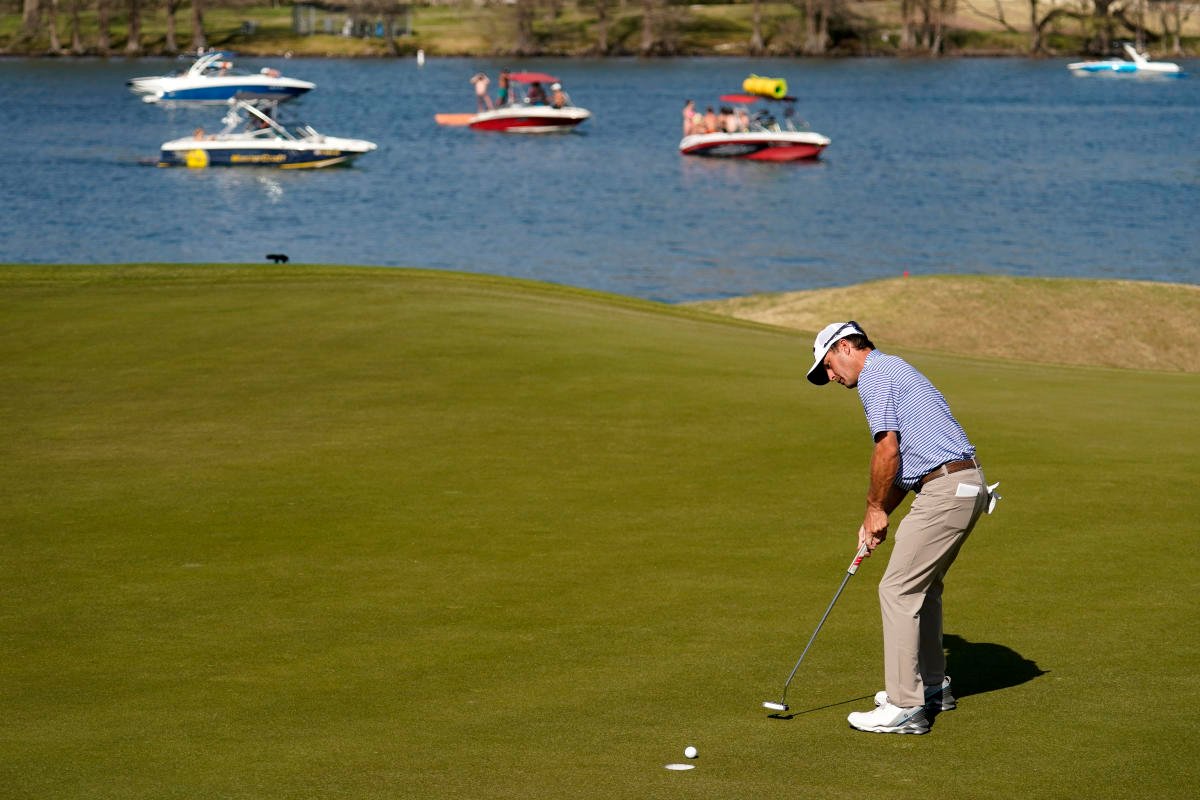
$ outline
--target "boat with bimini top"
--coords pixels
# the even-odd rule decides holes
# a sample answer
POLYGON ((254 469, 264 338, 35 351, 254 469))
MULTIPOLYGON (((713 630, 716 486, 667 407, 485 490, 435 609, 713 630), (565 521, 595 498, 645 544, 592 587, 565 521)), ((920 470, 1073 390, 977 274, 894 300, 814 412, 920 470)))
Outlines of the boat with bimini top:
POLYGON ((502 93, 498 104, 473 114, 436 114, 435 119, 440 125, 467 127, 475 130, 511 133, 558 133, 571 131, 592 116, 589 110, 575 105, 563 89, 559 79, 549 74, 536 72, 505 72, 500 73, 502 93))
POLYGON ((256 73, 234 68, 230 53, 217 51, 200 56, 186 71, 173 75, 137 77, 127 81, 127 86, 147 103, 195 105, 200 104, 223 104, 233 99, 281 102, 296 98, 315 88, 314 83, 284 76, 277 69, 265 68, 256 73))
POLYGON ((729 94, 719 96, 724 105, 721 114, 685 115, 685 131, 679 146, 680 154, 697 156, 779 162, 816 159, 831 142, 830 138, 811 130, 805 122, 795 116, 794 103, 796 98, 788 95, 785 81, 752 75, 743 84, 744 94, 729 94), (769 107, 760 108, 751 115, 749 107, 760 101, 780 104, 778 115, 769 107))
POLYGON ((199 128, 189 137, 172 140, 162 144, 158 167, 183 166, 202 169, 211 166, 266 166, 287 169, 319 168, 347 164, 362 155, 376 149, 377 145, 369 141, 322 135, 306 124, 295 125, 290 129, 275 119, 276 104, 266 103, 259 105, 246 101, 232 101, 223 121, 226 127, 215 135, 207 135, 199 128))

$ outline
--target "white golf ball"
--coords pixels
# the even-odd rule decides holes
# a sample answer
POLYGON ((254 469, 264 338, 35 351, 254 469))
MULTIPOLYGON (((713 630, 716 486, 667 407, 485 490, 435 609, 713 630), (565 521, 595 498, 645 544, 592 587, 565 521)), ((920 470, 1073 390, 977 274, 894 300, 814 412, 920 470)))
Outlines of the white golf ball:
POLYGON ((693 746, 687 746, 684 751, 684 755, 688 758, 693 759, 697 757, 698 753, 697 748, 693 746))

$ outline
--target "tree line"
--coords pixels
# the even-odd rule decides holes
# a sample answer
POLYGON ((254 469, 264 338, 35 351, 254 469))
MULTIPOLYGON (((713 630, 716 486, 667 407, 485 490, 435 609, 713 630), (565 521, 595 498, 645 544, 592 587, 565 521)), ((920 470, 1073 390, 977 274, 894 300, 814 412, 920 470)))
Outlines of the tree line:
MULTIPOLYGON (((114 18, 119 11, 126 12, 126 41, 123 51, 129 55, 139 55, 143 52, 142 35, 143 14, 163 7, 166 17, 164 51, 171 54, 181 52, 176 18, 185 3, 181 0, 22 0, 22 19, 17 44, 28 43, 43 37, 48 40, 50 52, 77 55, 92 53, 104 55, 112 53, 114 18), (91 42, 84 42, 81 23, 82 13, 94 11, 97 29, 91 42)), ((207 47, 203 16, 205 0, 190 0, 185 4, 190 7, 191 36, 186 48, 199 51, 207 47)))
MULTIPOLYGON (((961 6, 993 21, 1009 33, 1026 37, 1027 52, 1034 55, 1050 54, 1049 35, 1065 24, 1073 27, 1085 53, 1108 54, 1119 39, 1134 39, 1140 48, 1151 46, 1183 56, 1182 29, 1196 5, 1182 0, 1024 0, 1029 15, 1021 21, 1010 21, 1000 0, 890 0, 900 21, 893 50, 937 56, 946 52, 951 20, 961 6)), ((496 50, 522 56, 552 51, 538 31, 568 10, 587 16, 593 42, 589 50, 601 56, 628 52, 648 56, 666 56, 681 52, 680 31, 686 27, 692 0, 414 0, 349 0, 343 3, 314 3, 362 11, 411 5, 489 6, 511 28, 511 45, 498 45, 496 50), (638 17, 635 47, 619 46, 612 34, 615 21, 638 17)), ((143 16, 164 12, 166 31, 162 50, 169 54, 206 48, 204 7, 245 7, 245 0, 21 0, 22 20, 16 45, 48 40, 51 53, 113 53, 114 17, 121 16, 125 55, 143 53, 143 16), (185 10, 190 20, 190 41, 182 42, 176 20, 185 10), (96 30, 84 41, 81 14, 94 15, 96 30)), ((761 0, 732 0, 749 8, 750 28, 743 50, 751 55, 780 54, 822 55, 861 51, 861 43, 891 36, 877 20, 864 15, 863 7, 846 0, 783 0, 769 4, 761 0), (768 13, 777 21, 781 10, 803 30, 795 42, 774 43, 768 13)))

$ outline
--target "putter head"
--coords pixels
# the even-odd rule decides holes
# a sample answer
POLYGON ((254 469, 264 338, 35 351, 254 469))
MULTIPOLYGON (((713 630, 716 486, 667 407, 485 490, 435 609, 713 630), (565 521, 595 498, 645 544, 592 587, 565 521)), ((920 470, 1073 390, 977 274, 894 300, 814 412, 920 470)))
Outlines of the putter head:
POLYGON ((785 712, 789 710, 789 706, 784 703, 779 703, 768 701, 764 701, 762 704, 763 707, 770 710, 785 712))

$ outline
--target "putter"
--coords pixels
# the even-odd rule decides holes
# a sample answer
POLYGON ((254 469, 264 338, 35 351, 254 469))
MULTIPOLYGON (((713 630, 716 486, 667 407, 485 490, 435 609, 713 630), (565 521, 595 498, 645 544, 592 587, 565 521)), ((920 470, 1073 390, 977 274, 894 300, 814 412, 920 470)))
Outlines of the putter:
POLYGON ((790 709, 786 702, 787 692, 791 682, 820 630, 850 578, 854 575, 862 561, 868 554, 867 546, 863 543, 858 550, 854 559, 848 568, 842 582, 809 640, 800 657, 785 682, 781 699, 778 703, 765 700, 761 705, 766 709, 785 712, 790 709))

